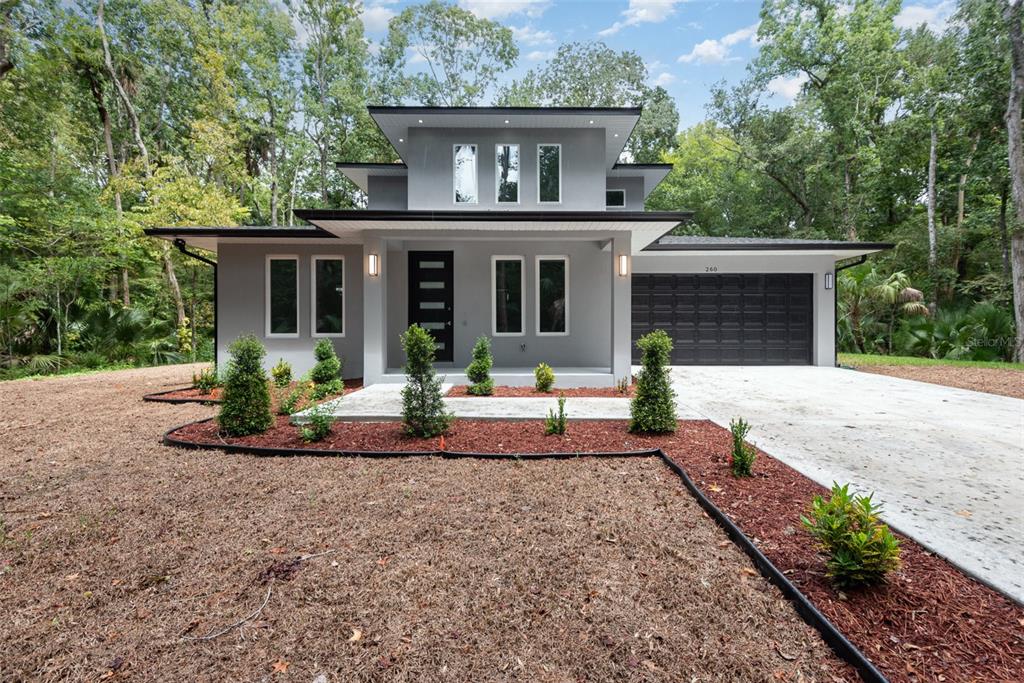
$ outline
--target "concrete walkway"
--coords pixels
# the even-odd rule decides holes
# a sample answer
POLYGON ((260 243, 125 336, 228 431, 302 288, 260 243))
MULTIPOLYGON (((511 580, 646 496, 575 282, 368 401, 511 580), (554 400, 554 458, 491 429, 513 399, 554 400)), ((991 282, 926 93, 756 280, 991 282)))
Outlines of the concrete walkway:
POLYGON ((732 417, 742 416, 752 424, 751 440, 768 453, 827 487, 834 481, 849 482, 863 491, 872 491, 885 508, 884 516, 892 525, 970 573, 1024 602, 1024 404, 1023 400, 842 369, 810 367, 677 367, 672 370, 679 401, 724 427, 732 417))

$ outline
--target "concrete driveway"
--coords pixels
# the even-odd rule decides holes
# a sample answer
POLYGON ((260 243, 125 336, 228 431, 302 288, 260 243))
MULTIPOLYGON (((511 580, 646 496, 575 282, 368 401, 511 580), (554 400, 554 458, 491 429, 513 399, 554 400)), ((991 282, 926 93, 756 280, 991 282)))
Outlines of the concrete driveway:
POLYGON ((1024 603, 1024 401, 1017 399, 836 368, 800 367, 675 367, 671 372, 680 403, 725 427, 733 416, 742 416, 752 424, 751 440, 760 448, 823 485, 849 482, 863 491, 874 491, 889 523, 972 574, 1024 603))

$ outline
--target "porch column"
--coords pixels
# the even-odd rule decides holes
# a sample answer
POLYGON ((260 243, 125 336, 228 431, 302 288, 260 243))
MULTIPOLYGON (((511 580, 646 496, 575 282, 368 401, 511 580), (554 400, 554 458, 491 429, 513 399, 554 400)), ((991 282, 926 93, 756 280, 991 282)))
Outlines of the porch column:
POLYGON ((611 368, 613 376, 616 381, 629 377, 631 373, 631 280, 632 274, 631 241, 629 233, 612 238, 612 261, 610 265, 612 272, 611 313, 611 368), (629 272, 625 277, 619 274, 619 259, 620 255, 626 255, 629 263, 629 272))
POLYGON ((379 383, 383 378, 386 368, 385 330, 386 312, 386 288, 385 281, 388 264, 386 260, 386 242, 378 236, 367 236, 364 241, 362 265, 363 275, 363 324, 363 373, 365 385, 379 383), (370 275, 370 263, 371 255, 375 255, 377 260, 377 275, 370 275))

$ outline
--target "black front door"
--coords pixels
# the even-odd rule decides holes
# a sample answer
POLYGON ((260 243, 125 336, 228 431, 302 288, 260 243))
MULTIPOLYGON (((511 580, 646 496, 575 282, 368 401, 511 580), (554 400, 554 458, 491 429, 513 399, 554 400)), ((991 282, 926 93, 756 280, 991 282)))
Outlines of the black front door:
POLYGON ((429 331, 433 335, 436 342, 436 360, 444 362, 453 362, 453 251, 410 251, 408 255, 409 261, 409 312, 408 319, 409 325, 417 324, 429 331))

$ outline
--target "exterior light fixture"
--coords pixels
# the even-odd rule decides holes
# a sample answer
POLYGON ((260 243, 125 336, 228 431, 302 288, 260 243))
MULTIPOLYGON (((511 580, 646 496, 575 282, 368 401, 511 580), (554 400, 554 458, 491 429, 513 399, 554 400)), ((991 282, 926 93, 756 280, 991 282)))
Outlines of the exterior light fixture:
POLYGON ((507 119, 505 119, 504 122, 505 124, 509 124, 511 122, 507 119))
POLYGON ((618 275, 621 277, 626 277, 629 273, 629 259, 627 254, 620 254, 618 258, 618 275))
POLYGON ((380 275, 380 270, 379 255, 375 253, 368 254, 367 271, 369 276, 376 277, 380 275))
POLYGON ((400 142, 404 142, 404 139, 403 138, 399 138, 398 142, 399 141, 400 142))
POLYGON ((418 123, 421 124, 423 123, 423 120, 422 119, 418 119, 418 123))
POLYGON ((833 272, 829 271, 824 274, 824 288, 827 290, 832 290, 834 286, 834 276, 833 272))
POLYGON ((620 134, 616 133, 614 135, 615 138, 618 138, 620 134))
POLYGON ((594 120, 589 120, 589 124, 594 124, 594 120))

